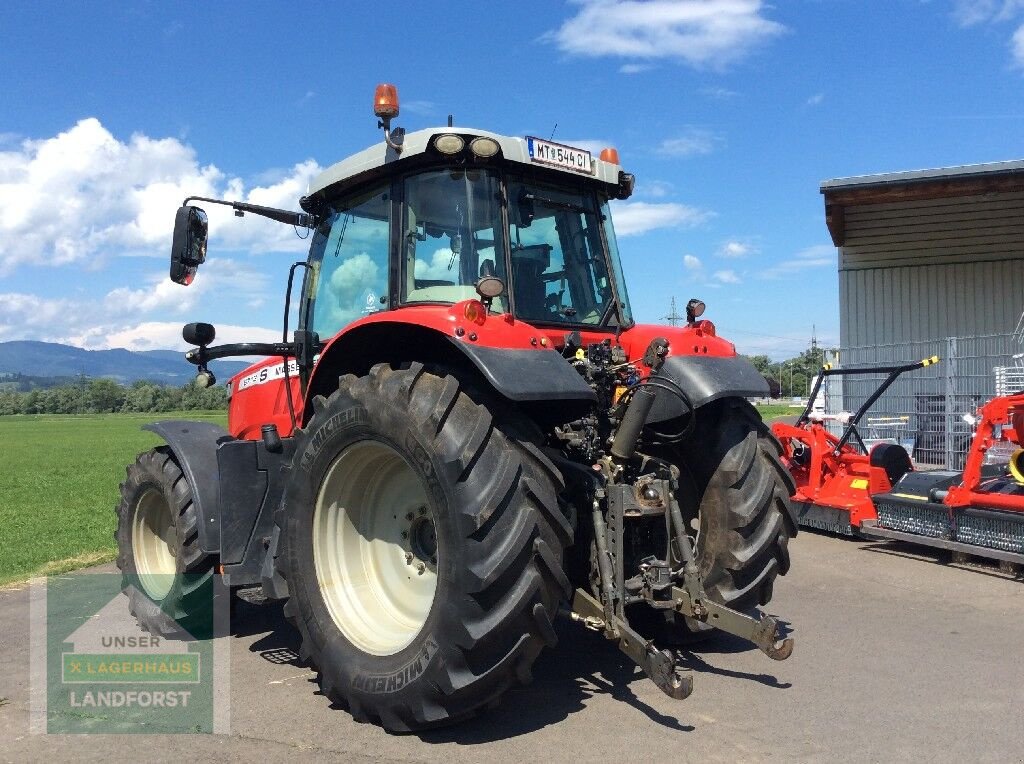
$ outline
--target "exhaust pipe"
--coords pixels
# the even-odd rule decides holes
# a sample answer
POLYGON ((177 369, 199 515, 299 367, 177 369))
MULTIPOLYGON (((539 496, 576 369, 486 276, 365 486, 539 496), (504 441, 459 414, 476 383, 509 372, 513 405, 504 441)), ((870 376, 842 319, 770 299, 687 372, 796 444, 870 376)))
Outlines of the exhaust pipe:
POLYGON ((641 432, 656 399, 656 393, 644 387, 637 387, 633 393, 623 417, 618 426, 611 449, 611 453, 617 460, 628 461, 635 455, 641 432))

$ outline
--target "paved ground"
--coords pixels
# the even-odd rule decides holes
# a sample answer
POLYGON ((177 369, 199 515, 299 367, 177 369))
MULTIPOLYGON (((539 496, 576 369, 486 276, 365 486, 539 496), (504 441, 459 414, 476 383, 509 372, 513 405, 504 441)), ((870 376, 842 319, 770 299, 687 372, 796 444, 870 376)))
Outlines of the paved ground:
POLYGON ((332 709, 294 657, 296 638, 276 607, 241 604, 233 620, 230 736, 36 736, 28 734, 28 589, 0 592, 0 699, 0 760, 141 760, 296 761, 312 759, 359 762, 596 760, 609 755, 619 760, 808 761, 1024 761, 1024 584, 994 570, 937 565, 934 555, 908 553, 906 546, 855 542, 803 532, 794 543, 794 571, 778 583, 771 610, 789 620, 798 644, 791 660, 779 664, 725 637, 696 656, 696 690, 690 700, 679 702, 665 697, 602 639, 564 623, 559 648, 544 655, 535 667, 535 682, 508 695, 496 711, 459 727, 418 736, 390 736, 376 727, 355 724, 345 712, 332 709))

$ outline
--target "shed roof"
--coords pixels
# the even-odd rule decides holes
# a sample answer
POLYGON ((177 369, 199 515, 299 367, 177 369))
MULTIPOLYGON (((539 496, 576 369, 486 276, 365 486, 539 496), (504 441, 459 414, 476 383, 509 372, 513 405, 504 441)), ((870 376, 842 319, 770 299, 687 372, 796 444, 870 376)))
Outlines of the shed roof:
POLYGON ((1024 159, 997 162, 839 178, 823 181, 819 187, 825 202, 826 222, 835 247, 843 246, 845 239, 845 209, 850 206, 947 198, 1013 191, 1024 191, 1024 159))

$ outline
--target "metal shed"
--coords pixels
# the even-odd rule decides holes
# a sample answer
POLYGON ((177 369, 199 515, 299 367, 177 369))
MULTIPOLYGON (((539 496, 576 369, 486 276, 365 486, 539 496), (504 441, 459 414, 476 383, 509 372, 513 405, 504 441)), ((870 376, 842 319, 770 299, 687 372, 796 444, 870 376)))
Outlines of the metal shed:
MULTIPOLYGON (((916 436, 915 459, 956 468, 965 426, 959 417, 996 392, 997 369, 1024 367, 1018 338, 1013 336, 1024 307, 1024 160, 964 166, 833 179, 822 183, 827 227, 839 252, 840 362, 847 365, 900 362, 937 354, 945 360, 929 375, 918 375, 893 389, 880 404, 880 416, 903 416, 905 432, 878 435, 916 436)), ((842 389, 842 407, 854 408, 870 391, 873 381, 865 380, 842 389)))
POLYGON ((828 180, 822 184, 828 230, 839 251, 840 343, 846 347, 935 339, 950 336, 975 336, 1012 332, 1024 306, 1024 165, 1023 160, 874 175, 828 180))

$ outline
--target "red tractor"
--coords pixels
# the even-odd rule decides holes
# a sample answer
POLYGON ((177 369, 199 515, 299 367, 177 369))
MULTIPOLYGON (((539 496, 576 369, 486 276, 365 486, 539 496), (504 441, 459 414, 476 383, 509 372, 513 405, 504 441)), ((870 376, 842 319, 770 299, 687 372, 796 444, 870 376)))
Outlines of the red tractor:
MULTIPOLYGON (((235 355, 267 356, 230 381, 229 430, 206 423, 164 422, 147 426, 167 441, 130 465, 118 512, 119 559, 133 611, 145 628, 166 629, 169 614, 185 630, 199 622, 213 577, 280 599, 327 697, 389 730, 413 730, 466 718, 528 678, 540 650, 557 642, 552 622, 564 602, 572 619, 608 636, 669 695, 683 699, 692 689, 692 678, 672 644, 715 627, 744 637, 777 660, 793 649, 772 618, 753 611, 770 600, 775 579, 789 569, 788 541, 798 530, 789 500, 793 482, 779 460, 780 448, 745 397, 764 395, 766 382, 702 316, 704 304, 692 299, 685 328, 649 326, 634 322, 621 270, 609 202, 630 197, 634 182, 611 149, 595 158, 587 151, 535 138, 520 139, 452 125, 409 133, 391 126, 399 107, 393 86, 378 86, 374 105, 385 140, 327 169, 312 184, 298 212, 206 199, 311 231, 310 255, 291 269, 304 271, 296 329, 289 340, 288 307, 281 343, 214 345, 214 327, 191 323, 182 330, 201 383, 213 384, 209 360, 235 355)), ((206 257, 207 217, 189 198, 177 212, 170 276, 188 285, 206 257)))
POLYGON ((896 443, 878 443, 869 448, 857 428, 863 416, 899 375, 940 361, 935 357, 909 364, 889 367, 822 368, 804 412, 794 422, 774 421, 771 430, 783 445, 783 458, 797 485, 792 498, 800 525, 858 537, 905 541, 999 561, 1006 568, 1017 571, 1024 562, 1024 447, 1024 393, 993 398, 979 409, 964 471, 914 470, 908 451, 896 443), (839 437, 827 430, 826 417, 811 412, 824 378, 837 375, 881 374, 888 375, 854 414, 831 416, 845 424, 839 437))

